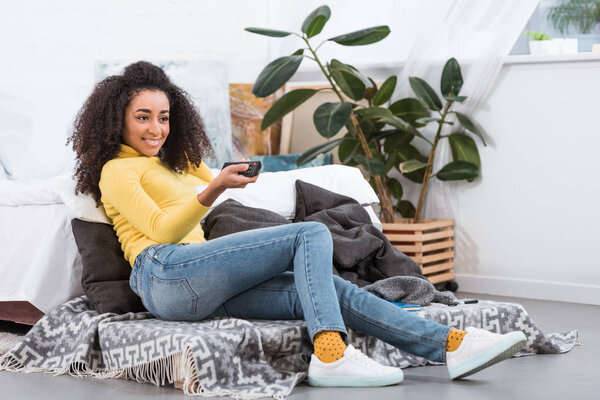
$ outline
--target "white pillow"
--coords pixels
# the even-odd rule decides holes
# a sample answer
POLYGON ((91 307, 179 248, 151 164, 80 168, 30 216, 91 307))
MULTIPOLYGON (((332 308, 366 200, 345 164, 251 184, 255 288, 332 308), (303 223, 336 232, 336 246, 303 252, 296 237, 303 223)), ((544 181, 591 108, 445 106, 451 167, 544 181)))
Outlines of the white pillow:
MULTIPOLYGON (((261 173, 256 182, 239 189, 227 189, 213 204, 214 208, 227 199, 233 199, 246 206, 267 209, 275 212, 289 219, 293 219, 295 212, 295 201, 296 197, 295 182, 298 178, 305 182, 316 185, 333 192, 353 198, 364 207, 379 203, 377 195, 358 168, 335 164, 331 165, 306 168, 288 171, 261 173)), ((200 194, 207 186, 198 186, 195 191, 200 194)), ((218 175, 221 170, 211 169, 214 176, 218 175)))

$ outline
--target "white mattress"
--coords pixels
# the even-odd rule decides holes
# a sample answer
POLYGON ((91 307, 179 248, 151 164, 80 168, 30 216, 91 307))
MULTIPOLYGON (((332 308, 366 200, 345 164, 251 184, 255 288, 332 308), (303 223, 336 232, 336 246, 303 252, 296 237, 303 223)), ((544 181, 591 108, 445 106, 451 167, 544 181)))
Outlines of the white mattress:
POLYGON ((42 205, 0 206, 0 277, 0 301, 28 301, 42 311, 46 312, 76 296, 82 295, 81 276, 82 267, 80 258, 72 232, 70 222, 72 218, 71 210, 64 204, 48 204, 42 205))

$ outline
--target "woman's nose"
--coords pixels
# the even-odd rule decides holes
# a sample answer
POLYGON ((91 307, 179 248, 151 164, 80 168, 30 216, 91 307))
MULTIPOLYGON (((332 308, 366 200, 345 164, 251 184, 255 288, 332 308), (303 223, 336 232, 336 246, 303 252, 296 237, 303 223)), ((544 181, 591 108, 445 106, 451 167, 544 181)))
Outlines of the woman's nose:
POLYGON ((160 135, 162 129, 159 122, 157 121, 151 121, 151 122, 148 128, 148 132, 154 135, 160 135))

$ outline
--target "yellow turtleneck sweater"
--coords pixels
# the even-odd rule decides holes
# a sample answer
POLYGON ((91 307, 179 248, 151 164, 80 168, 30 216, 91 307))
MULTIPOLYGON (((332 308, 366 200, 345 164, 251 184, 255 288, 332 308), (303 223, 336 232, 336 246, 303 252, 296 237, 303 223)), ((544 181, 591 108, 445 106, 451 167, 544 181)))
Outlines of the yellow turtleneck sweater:
POLYGON ((199 222, 210 208, 202 205, 197 199, 194 186, 207 185, 214 177, 204 162, 197 168, 192 168, 181 175, 172 171, 157 157, 145 156, 129 146, 122 144, 119 155, 105 164, 102 170, 99 185, 102 194, 101 200, 107 215, 111 220, 126 258, 133 268, 136 257, 149 245, 170 243, 174 244, 204 242, 205 238, 199 222))

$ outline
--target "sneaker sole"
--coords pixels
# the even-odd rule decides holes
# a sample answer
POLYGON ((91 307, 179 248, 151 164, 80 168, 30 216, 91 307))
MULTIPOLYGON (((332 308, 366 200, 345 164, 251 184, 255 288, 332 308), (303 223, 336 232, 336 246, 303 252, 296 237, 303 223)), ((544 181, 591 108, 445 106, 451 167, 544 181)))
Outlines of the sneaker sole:
POLYGON ((308 376, 308 382, 310 386, 331 387, 377 387, 397 384, 403 381, 404 374, 401 370, 396 373, 383 376, 373 377, 361 377, 333 376, 308 376))
POLYGON ((452 380, 459 379, 468 376, 508 358, 515 354, 523 348, 526 342, 526 336, 521 332, 511 332, 507 337, 486 351, 458 365, 448 368, 450 376, 452 380))

